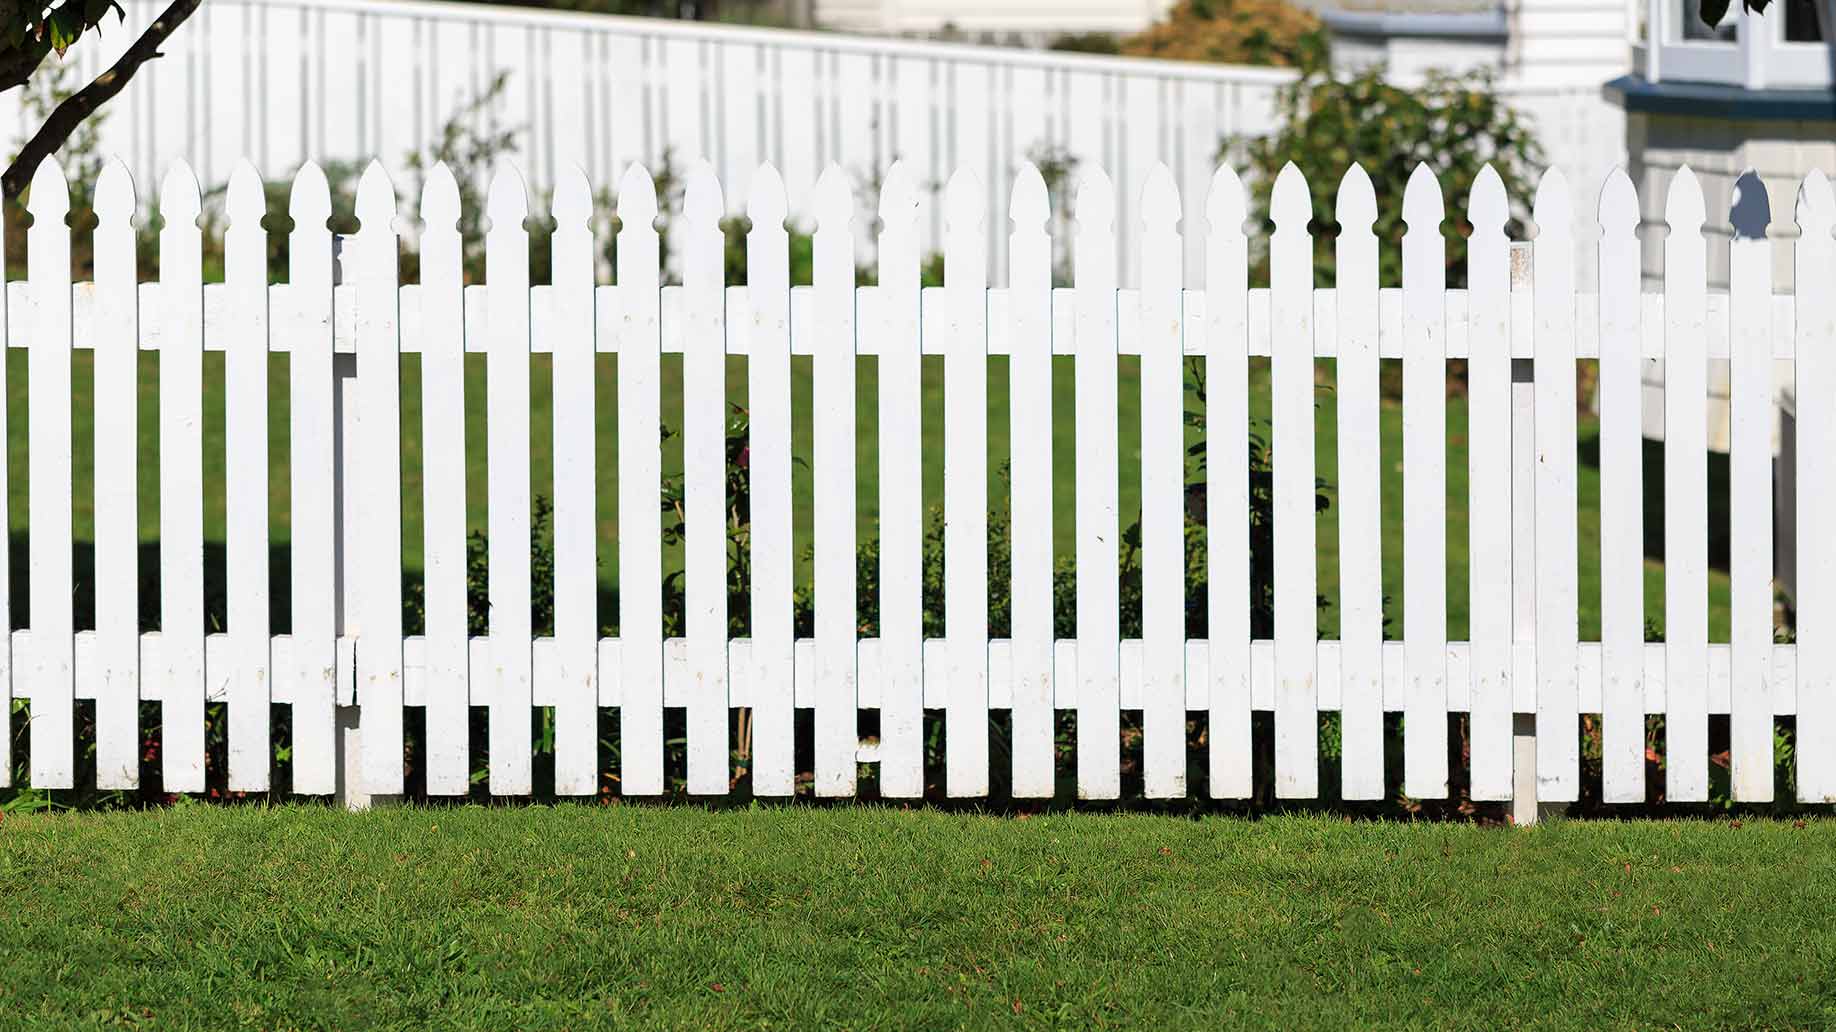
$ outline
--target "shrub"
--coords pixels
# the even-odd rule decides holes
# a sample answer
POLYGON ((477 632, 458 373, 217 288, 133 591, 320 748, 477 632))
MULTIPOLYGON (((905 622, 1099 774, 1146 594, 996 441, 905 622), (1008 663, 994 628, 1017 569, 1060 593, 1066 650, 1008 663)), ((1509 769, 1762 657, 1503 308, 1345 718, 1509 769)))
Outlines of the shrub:
MULTIPOLYGON (((1401 201, 1408 176, 1423 163, 1438 175, 1448 213, 1465 212, 1465 201, 1481 168, 1489 162, 1500 176, 1513 205, 1514 218, 1507 231, 1518 235, 1543 155, 1530 128, 1495 91, 1489 72, 1456 78, 1432 72, 1419 87, 1406 88, 1386 82, 1382 68, 1372 68, 1342 79, 1316 64, 1280 96, 1283 124, 1275 135, 1242 141, 1254 179, 1254 218, 1266 224, 1270 191, 1280 169, 1291 160, 1305 175, 1312 194, 1315 228, 1334 226, 1337 186, 1347 169, 1356 162, 1371 176, 1377 197, 1380 283, 1389 287, 1400 284, 1401 201)), ((1456 232, 1446 233, 1448 286, 1465 285, 1466 238, 1471 227, 1461 221, 1456 232)), ((1335 238, 1318 231, 1313 236, 1315 277, 1324 285, 1335 282, 1335 238)), ((1267 280, 1266 254, 1258 258, 1258 275, 1267 280)))
POLYGON ((1119 50, 1125 55, 1177 60, 1254 65, 1299 66, 1324 58, 1326 44, 1317 16, 1284 0, 1180 0, 1164 18, 1139 34, 1122 39, 1119 50))

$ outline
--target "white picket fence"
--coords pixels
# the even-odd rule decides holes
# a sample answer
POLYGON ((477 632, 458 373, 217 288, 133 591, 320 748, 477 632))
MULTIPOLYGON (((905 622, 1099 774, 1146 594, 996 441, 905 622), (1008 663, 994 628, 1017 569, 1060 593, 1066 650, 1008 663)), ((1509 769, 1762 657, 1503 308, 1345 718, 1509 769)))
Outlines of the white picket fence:
MULTIPOLYGON (((365 173, 337 287, 325 181, 310 165, 293 184, 290 283, 268 284, 259 182, 248 165, 231 176, 226 283, 202 284, 196 178, 180 164, 161 185, 160 282, 135 286, 132 178, 119 162, 97 184, 96 283, 71 285, 64 176, 47 163, 30 191, 29 278, 4 290, 7 343, 29 353, 30 628, 13 632, 1 684, 30 702, 30 783, 73 784, 73 700, 95 698, 100 785, 132 786, 138 770, 137 702, 161 701, 165 787, 204 789, 204 703, 227 699, 229 788, 268 787, 271 702, 293 706, 293 790, 326 794, 339 785, 340 719, 359 728, 357 786, 376 794, 402 791, 404 707, 425 707, 427 791, 468 791, 467 706, 489 707, 489 791, 530 793, 532 706, 555 707, 557 792, 599 789, 598 712, 619 709, 618 785, 633 796, 664 790, 663 708, 686 708, 688 791, 728 792, 731 708, 751 709, 754 792, 793 792, 794 708, 814 709, 814 792, 854 794, 858 761, 875 762, 885 796, 921 793, 923 710, 945 711, 948 794, 977 797, 990 789, 989 711, 1012 711, 1012 789, 1022 797, 1054 790, 1053 712, 1075 710, 1077 791, 1098 800, 1120 793, 1119 713, 1143 711, 1146 795, 1240 797, 1252 792, 1251 711, 1274 711, 1276 794, 1315 796, 1319 713, 1343 714, 1343 796, 1367 800, 1383 793, 1383 713, 1405 715, 1405 791, 1430 799, 1449 792, 1448 712, 1470 714, 1472 796, 1513 797, 1515 715, 1535 714, 1535 795, 1571 801, 1580 789, 1578 713, 1603 713, 1605 798, 1645 798, 1645 714, 1667 715, 1666 798, 1707 797, 1709 715, 1731 714, 1734 797, 1772 797, 1774 715, 1797 715, 1799 792, 1813 801, 1836 797, 1836 538, 1811 533, 1799 540, 1798 646, 1773 644, 1771 442, 1774 362, 1790 363, 1798 392, 1798 525, 1836 520, 1836 306, 1827 291, 1773 295, 1765 240, 1735 240, 1729 293, 1706 291, 1702 194, 1686 170, 1669 192, 1664 293, 1641 295, 1632 185, 1616 173, 1600 193, 1599 294, 1576 291, 1570 185, 1551 171, 1536 191, 1533 259, 1514 275, 1504 190, 1488 169, 1470 196, 1469 287, 1445 289, 1440 185, 1420 168, 1404 195, 1403 288, 1379 289, 1373 188, 1358 168, 1338 183, 1338 283, 1323 290, 1312 275, 1309 184, 1291 167, 1274 184, 1271 287, 1249 288, 1245 191, 1228 166, 1184 206, 1166 169, 1151 172, 1141 198, 1147 287, 1117 289, 1117 196, 1099 169, 1077 189, 1074 287, 1051 288, 1047 191, 1031 168, 1012 184, 1009 288, 989 289, 982 184, 960 171, 945 190, 946 285, 920 290, 916 228, 926 193, 898 166, 879 195, 878 286, 856 287, 853 189, 833 167, 818 186, 814 287, 789 287, 783 187, 769 166, 754 176, 745 288, 723 283, 718 180, 705 164, 689 176, 682 286, 661 288, 651 178, 635 166, 621 180, 617 286, 594 284, 588 180, 564 175, 557 192, 552 285, 530 287, 524 180, 507 168, 491 185, 486 284, 462 287, 455 183, 440 169, 421 196, 421 284, 397 283, 396 192, 380 166, 365 173), (211 349, 226 351, 228 629, 207 635, 202 604, 201 359, 211 349), (1732 643, 1709 643, 1705 371, 1724 359, 1732 369, 1732 643), (664 352, 683 355, 687 637, 663 640, 659 367, 664 352), (752 638, 728 640, 724 357, 744 355, 750 423, 752 638), (1272 384, 1274 641, 1251 641, 1247 444, 1250 358, 1269 356, 1272 384), (490 634, 467 640, 463 355, 487 355, 490 634), (95 349, 96 629, 73 633, 71 349, 95 349), (944 356, 945 634, 922 639, 920 356, 944 356), (161 630, 139 633, 136 544, 136 352, 150 348, 159 360, 161 630), (1578 641, 1576 362, 1599 361, 1602 641, 1578 641), (1011 409, 1012 637, 988 637, 988 356, 1007 355, 1011 409), (1639 364, 1666 361, 1664 642, 1645 642, 1639 364), (1447 641, 1447 361, 1467 360, 1472 640, 1447 641), (1118 363, 1140 356, 1143 639, 1120 639, 1118 363), (1184 357, 1206 365, 1208 641, 1185 638, 1184 357), (269 629, 268 358, 290 357, 292 633, 269 629), (880 637, 858 636, 856 357, 878 361, 880 637), (419 353, 424 469, 426 635, 403 637, 401 355, 419 353), (813 363, 815 637, 793 638, 792 356, 813 363), (1379 469, 1402 464, 1405 596, 1399 641, 1383 640, 1379 469), (1315 476, 1334 482, 1339 525, 1341 641, 1317 640, 1315 476), (554 497, 555 635, 531 635, 531 490, 554 497), (594 411, 616 407, 619 537, 596 537, 594 411), (531 353, 553 356, 554 481, 531 484, 531 353), (1076 525, 1076 638, 1053 640, 1053 521, 1076 525), (1315 359, 1336 364, 1338 469, 1314 468, 1315 359), (1379 361, 1402 359, 1404 455, 1379 455, 1379 361), (1075 422, 1075 512, 1053 512, 1052 425, 1075 422), (595 565, 618 549, 619 638, 599 638, 595 565), (1180 225, 1204 239, 1203 290, 1181 289, 1180 225), (1188 785, 1186 720, 1196 712, 1207 728, 1204 786, 1188 785), (1075 366, 1075 411, 1053 412, 1053 357, 1075 366), (594 356, 617 354, 617 397, 594 397, 594 356), (878 742, 857 735, 862 709, 880 711, 878 742)), ((1800 194, 1799 284, 1836 269, 1836 199, 1819 173, 1800 194)))
MULTIPOLYGON (((1225 138, 1264 136, 1278 128, 1277 92, 1295 76, 1289 69, 1121 58, 1017 49, 414 0, 210 0, 172 37, 163 59, 144 66, 109 106, 100 132, 103 149, 123 154, 136 178, 150 182, 176 161, 187 161, 211 188, 245 155, 269 178, 290 177, 302 163, 380 158, 398 182, 406 182, 406 155, 430 146, 446 120, 503 74, 506 89, 492 113, 502 127, 519 129, 517 156, 539 194, 577 164, 597 184, 611 184, 630 163, 712 161, 732 212, 744 211, 754 168, 768 161, 780 171, 792 218, 806 228, 815 210, 814 183, 828 163, 839 164, 860 187, 902 160, 926 190, 937 190, 955 168, 970 167, 986 185, 985 218, 993 226, 1005 215, 1005 183, 1042 147, 1109 172, 1118 188, 1120 283, 1135 285, 1141 270, 1135 201, 1155 161, 1167 163, 1185 197, 1202 195, 1225 138)), ((1601 96, 1601 75, 1585 69, 1580 78, 1505 79, 1498 88, 1538 131, 1552 165, 1591 183, 1625 160, 1624 113, 1601 96)), ((108 67, 166 0, 123 0, 129 22, 71 50, 78 73, 90 77, 108 67)), ((990 234, 992 283, 1006 282, 1005 234, 990 234)), ((918 227, 925 254, 941 250, 941 222, 927 216, 918 227)), ((16 106, 0 96, 0 125, 10 116, 16 135, 37 128, 16 106)), ((1592 239, 1591 212, 1581 212, 1576 237, 1592 239)), ((1192 240, 1184 261, 1197 269, 1203 255, 1192 240)))

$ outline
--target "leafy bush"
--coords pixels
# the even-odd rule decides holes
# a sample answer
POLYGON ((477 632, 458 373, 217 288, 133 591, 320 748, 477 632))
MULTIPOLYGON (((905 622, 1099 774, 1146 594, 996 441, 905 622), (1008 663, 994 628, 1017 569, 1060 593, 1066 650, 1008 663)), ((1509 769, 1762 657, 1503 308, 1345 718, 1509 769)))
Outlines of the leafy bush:
MULTIPOLYGON (((1543 157, 1533 132, 1494 89, 1490 73, 1475 73, 1457 78, 1432 72, 1420 87, 1406 88, 1386 82, 1382 68, 1368 69, 1348 78, 1337 77, 1321 65, 1314 65, 1280 96, 1283 124, 1275 135, 1242 141, 1253 174, 1255 218, 1266 224, 1271 187, 1282 166, 1293 161, 1306 177, 1312 196, 1315 228, 1334 226, 1337 185, 1351 164, 1360 164, 1373 180, 1379 211, 1374 231, 1379 241, 1380 284, 1400 285, 1401 199, 1409 176, 1419 164, 1425 164, 1439 177, 1447 212, 1461 213, 1479 171, 1489 162, 1502 179, 1515 213, 1507 232, 1518 235, 1543 157)), ((1466 239, 1471 227, 1462 221, 1446 233, 1448 286, 1465 285, 1466 239)), ((1323 231, 1313 236, 1315 276, 1323 285, 1335 282, 1335 237, 1323 231)), ((1267 279, 1266 255, 1262 255, 1257 275, 1267 279)))
POLYGON ((1317 16, 1284 0, 1181 0, 1162 19, 1140 33, 1123 39, 1119 48, 1124 55, 1191 61, 1255 65, 1300 66, 1323 59, 1327 45, 1317 16))

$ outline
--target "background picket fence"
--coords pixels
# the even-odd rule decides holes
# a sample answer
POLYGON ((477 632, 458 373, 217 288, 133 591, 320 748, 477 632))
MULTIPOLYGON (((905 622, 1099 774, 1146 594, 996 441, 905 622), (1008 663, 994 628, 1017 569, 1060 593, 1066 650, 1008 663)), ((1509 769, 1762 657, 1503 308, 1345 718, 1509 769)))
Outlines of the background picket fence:
MULTIPOLYGON (((983 181, 986 224, 999 227, 1006 210, 1005 184, 1042 148, 1108 172, 1117 186, 1120 283, 1140 282, 1137 197, 1156 160, 1170 167, 1184 197, 1201 197, 1226 139, 1267 135, 1280 125, 1277 91, 1296 77, 1290 69, 1153 60, 416 0, 210 0, 172 37, 164 59, 144 65, 107 111, 99 132, 103 151, 122 154, 139 181, 152 182, 175 161, 188 161, 207 188, 219 186, 244 155, 269 179, 289 178, 303 162, 381 160, 398 183, 408 182, 406 156, 429 146, 447 120, 504 74, 505 90, 489 113, 501 127, 518 129, 517 152, 539 208, 564 171, 578 164, 595 184, 610 185, 629 164, 713 162, 731 212, 746 210, 753 170, 764 161, 779 169, 791 217, 806 228, 816 212, 815 181, 829 163, 839 164, 861 188, 901 159, 926 191, 938 190, 952 171, 966 166, 983 181)), ((1536 129, 1548 162, 1578 181, 1595 182, 1626 158, 1625 112, 1602 96, 1599 67, 1586 64, 1564 74, 1558 64, 1499 82, 1500 94, 1536 129)), ((113 62, 166 0, 123 0, 128 22, 70 52, 78 74, 92 77, 113 62)), ((1005 284, 1007 234, 989 234, 991 283, 1005 284)), ((0 99, 0 125, 11 116, 16 136, 37 128, 14 96, 0 99)), ((941 250, 941 222, 928 214, 919 224, 923 254, 941 250)), ((1575 239, 1593 240, 1592 210, 1580 207, 1575 239)), ((1189 239, 1185 265, 1197 270, 1203 252, 1189 239)), ((856 248, 870 254, 864 209, 856 248)))
MULTIPOLYGON (((486 284, 462 286, 456 185, 439 169, 421 197, 421 283, 398 284, 397 194, 379 165, 364 174, 337 286, 325 179, 309 165, 293 184, 289 283, 268 283, 259 178, 246 164, 231 177, 226 283, 202 284, 197 180, 180 164, 162 184, 159 282, 136 285, 130 173, 113 163, 96 186, 95 283, 71 285, 66 181, 48 162, 31 188, 27 279, 1 290, 8 345, 28 350, 30 623, 12 634, 0 684, 30 702, 30 783, 73 784, 73 700, 95 698, 99 783, 128 787, 139 769, 138 701, 161 702, 165 787, 203 790, 205 701, 227 700, 229 788, 268 787, 271 703, 292 704, 294 791, 325 794, 339 787, 340 721, 360 731, 354 785, 376 794, 402 791, 404 707, 425 707, 429 793, 468 791, 467 707, 489 707, 489 790, 530 793, 532 706, 555 707, 557 792, 598 791, 600 709, 618 707, 620 789, 641 796, 664 790, 663 708, 686 708, 688 791, 729 791, 729 710, 747 706, 754 722, 753 791, 793 791, 793 708, 814 709, 814 792, 853 795, 859 759, 877 763, 885 796, 920 794, 923 710, 945 711, 948 794, 976 797, 989 789, 988 711, 1011 710, 1014 793, 1053 791, 1053 712, 1075 710, 1077 792, 1095 800, 1119 795, 1119 711, 1143 711, 1146 795, 1240 797, 1252 792, 1251 710, 1274 711, 1276 794, 1316 795, 1318 713, 1342 713, 1344 797, 1383 793, 1383 713, 1405 715, 1404 790, 1421 799, 1449 791, 1448 712, 1470 714, 1472 796, 1512 798, 1514 715, 1535 715, 1535 795, 1569 801, 1579 792, 1578 713, 1603 714, 1605 798, 1645 798, 1645 714, 1667 715, 1666 798, 1707 797, 1709 715, 1731 714, 1733 796, 1772 797, 1774 715, 1797 716, 1800 794, 1836 797, 1836 537, 1809 534, 1797 544, 1799 645, 1774 645, 1771 462, 1774 362, 1789 363, 1798 398, 1798 524, 1827 527, 1836 515, 1836 313, 1828 291, 1773 295, 1765 240, 1735 240, 1729 293, 1706 291, 1702 193, 1686 170, 1669 191, 1664 292, 1641 294, 1632 185, 1615 173, 1600 192, 1599 293, 1577 292, 1570 210, 1584 203, 1557 170, 1536 191, 1534 249, 1506 240, 1507 197, 1488 169, 1464 203, 1474 226, 1466 290, 1445 289, 1440 186, 1424 167, 1407 186, 1402 288, 1379 288, 1372 186, 1357 168, 1338 185, 1338 283, 1320 290, 1311 260, 1309 184, 1291 167, 1275 183, 1270 287, 1250 289, 1244 189, 1228 166, 1185 202, 1161 167, 1141 191, 1146 287, 1118 290, 1116 191, 1096 168, 1077 188, 1074 287, 1051 288, 1047 192, 1030 167, 1012 184, 1009 288, 989 290, 983 186, 965 170, 943 192, 946 285, 920 290, 917 177, 895 166, 879 198, 879 285, 856 287, 853 189, 834 167, 817 186, 814 287, 789 286, 783 187, 769 166, 754 175, 745 288, 723 283, 717 178, 701 164, 687 183, 682 286, 661 288, 651 178, 636 166, 619 183, 618 286, 594 284, 588 180, 565 174, 556 189, 553 285, 530 286, 524 180, 508 168, 490 186, 486 284), (1708 642, 1705 372, 1720 360, 1732 368, 1732 642, 1708 642), (202 603, 201 362, 210 349, 226 351, 228 627, 207 634, 202 603), (921 634, 920 356, 943 355, 947 632, 928 642, 921 634), (1251 356, 1269 356, 1272 382, 1274 640, 1250 640, 1247 374, 1251 356), (724 424, 728 355, 746 356, 751 478, 751 638, 728 640, 724 424), (687 632, 663 639, 659 369, 664 352, 683 355, 687 632), (466 637, 463 355, 487 355, 490 634, 466 637), (1576 362, 1599 361, 1602 641, 1577 641, 1576 362), (1011 363, 1012 639, 988 638, 987 356, 1011 363), (1140 356, 1143 639, 1119 638, 1117 356, 1140 356), (1446 379, 1449 359, 1468 362, 1472 640, 1447 641, 1446 379), (73 631, 71 348, 94 348, 96 627, 73 631), (1645 641, 1639 363, 1665 360, 1665 641, 1645 641), (160 630, 142 634, 137 621, 136 482, 136 351, 158 351, 160 630), (880 637, 857 634, 856 356, 879 362, 880 637), (423 399, 426 635, 403 637, 401 354, 419 353, 423 399), (815 637, 793 638, 792 356, 813 363, 815 637), (269 628, 268 360, 290 362, 291 631, 269 628), (1397 641, 1383 640, 1378 467, 1402 463, 1405 607, 1397 641), (1341 641, 1317 640, 1315 473, 1334 479, 1341 540, 1341 641), (554 497, 555 635, 535 638, 530 617, 531 489, 554 497), (1208 367, 1203 515, 1186 515, 1183 357, 1208 367), (531 484, 531 353, 553 356, 554 483, 531 484), (618 539, 594 534, 595 408, 616 408, 618 539), (1053 640, 1053 521, 1076 522, 1076 637, 1053 640), (1314 469, 1315 359, 1336 363, 1339 469, 1314 469), (1206 527, 1208 640, 1185 638, 1186 520, 1206 527), (1404 455, 1378 455, 1379 361, 1402 359, 1404 455), (1075 417, 1076 512, 1052 511, 1054 415, 1075 417), (617 549, 619 637, 599 638, 595 565, 617 549), (1203 240, 1202 290, 1182 290, 1180 226, 1203 240), (1207 724, 1204 785, 1187 784, 1187 714, 1207 724), (1075 412, 1052 413, 1053 356, 1075 365, 1075 412), (593 361, 617 354, 617 397, 594 397, 593 361), (878 743, 860 741, 856 715, 871 707, 882 719, 878 743)), ((1816 284, 1836 265, 1836 201, 1819 173, 1801 191, 1798 283, 1816 284)))

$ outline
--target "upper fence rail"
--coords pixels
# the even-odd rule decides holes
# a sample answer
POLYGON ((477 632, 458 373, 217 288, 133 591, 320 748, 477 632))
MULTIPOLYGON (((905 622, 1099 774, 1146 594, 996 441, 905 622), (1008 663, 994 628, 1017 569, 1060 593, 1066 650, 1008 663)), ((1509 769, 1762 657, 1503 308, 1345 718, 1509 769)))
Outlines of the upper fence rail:
MULTIPOLYGON (((1292 165, 1274 183, 1269 288, 1249 290, 1246 190, 1228 166, 1184 206, 1166 168, 1150 171, 1138 209, 1150 272, 1141 291, 1117 289, 1118 192, 1099 168, 1077 185, 1074 286, 1053 291, 1044 232, 1051 204, 1037 171, 1023 167, 1009 195, 1009 288, 990 291, 982 183, 962 169, 943 191, 944 286, 919 290, 916 175, 895 164, 878 197, 879 286, 856 287, 856 191, 835 165, 817 183, 814 286, 790 289, 783 184, 768 165, 754 178, 745 290, 724 284, 719 181, 705 162, 687 176, 682 287, 663 289, 654 183, 638 166, 620 179, 617 286, 594 285, 590 185, 577 170, 556 187, 552 286, 530 288, 529 191, 513 168, 491 183, 484 286, 463 287, 457 184, 437 167, 421 193, 421 284, 399 283, 398 194, 380 164, 365 171, 336 289, 326 180, 309 165, 293 184, 289 284, 269 285, 263 194, 251 164, 231 175, 225 283, 203 285, 198 181, 180 165, 162 183, 159 283, 135 283, 132 176, 117 161, 96 186, 96 284, 72 286, 65 177, 47 162, 31 188, 27 281, 0 292, 9 344, 27 349, 30 616, 0 651, 5 687, 31 704, 31 783, 72 784, 75 699, 96 698, 98 781, 115 788, 138 778, 138 703, 161 701, 161 758, 169 791, 205 787, 205 701, 228 701, 228 787, 268 789, 271 703, 293 706, 293 791, 328 792, 335 782, 335 707, 353 703, 362 722, 361 782, 375 793, 403 788, 404 706, 424 706, 427 791, 468 791, 468 708, 489 709, 489 789, 529 793, 532 706, 554 706, 556 792, 593 793, 602 769, 597 714, 618 707, 617 782, 627 795, 665 790, 664 708, 686 710, 687 790, 720 795, 733 783, 731 709, 750 713, 752 791, 793 792, 799 707, 813 710, 814 791, 853 795, 859 762, 875 763, 884 795, 923 792, 923 710, 943 709, 948 793, 983 796, 990 787, 989 711, 1011 713, 1010 783, 1018 795, 1049 794, 1056 782, 1055 713, 1075 709, 1075 780, 1083 798, 1119 795, 1122 711, 1142 711, 1144 792, 1236 798, 1256 790, 1249 717, 1273 711, 1275 794, 1311 798, 1320 792, 1319 713, 1339 712, 1344 798, 1384 793, 1385 712, 1402 712, 1404 791, 1444 798, 1459 762, 1475 800, 1511 797, 1513 714, 1535 714, 1539 797, 1577 798, 1581 715, 1601 714, 1605 798, 1646 799, 1646 713, 1665 714, 1665 799, 1707 798, 1709 716, 1729 714, 1734 799, 1772 798, 1774 716, 1796 716, 1799 796, 1836 798, 1836 537, 1799 541, 1795 643, 1775 643, 1772 460, 1774 360, 1788 357, 1798 400, 1794 520, 1808 528, 1836 520, 1836 309, 1822 290, 1775 297, 1765 239, 1733 240, 1729 293, 1710 298, 1702 191, 1686 168, 1669 189, 1663 294, 1640 294, 1631 183, 1617 172, 1586 202, 1553 170, 1537 187, 1529 283, 1513 280, 1507 196, 1488 168, 1463 203, 1472 226, 1464 294, 1446 290, 1441 186, 1419 167, 1404 194, 1403 287, 1378 290, 1377 197, 1356 167, 1337 185, 1338 275, 1329 294, 1314 281, 1311 187, 1292 165), (94 358, 95 630, 75 630, 71 360, 80 330, 94 358), (141 629, 135 462, 140 348, 159 354, 159 630, 141 629), (1577 361, 1598 361, 1601 640, 1580 641, 1577 361), (943 636, 924 634, 922 436, 919 355, 943 355, 943 636), (485 351, 489 633, 468 634, 465 351, 485 351), (1664 359, 1663 641, 1646 641, 1644 475, 1639 364, 1664 359), (426 633, 405 635, 402 352, 419 350, 421 465, 426 633), (290 628, 271 626, 270 358, 289 355, 290 628), (858 362, 877 362, 877 632, 861 634, 858 362), (683 578, 665 577, 662 482, 663 352, 682 352, 683 578), (792 427, 807 417, 814 448, 812 633, 799 638, 794 614, 792 427), (750 534, 730 552, 727 356, 745 355, 750 534), (1251 556, 1250 355, 1268 360, 1269 551, 1251 556), (1394 642, 1384 628, 1382 473, 1401 462, 1404 606, 1394 642), (1706 371, 1722 355, 1730 367, 1731 459, 1725 499, 1711 499, 1705 440, 1706 371), (227 497, 225 631, 205 633, 203 497, 227 497), (1709 643, 1708 535, 1712 500, 1728 505, 1731 640, 1709 643), (1319 477, 1336 485, 1339 639, 1320 641, 1319 477), (989 525, 1003 489, 1011 518, 1009 637, 991 640, 989 525), (1466 358, 1468 494, 1449 510, 1449 358, 1466 358), (221 472, 202 465, 205 349, 222 346, 227 459, 221 472), (603 541, 597 519, 598 405, 615 409, 618 533, 603 541), (991 490, 990 353, 1006 351, 1010 482, 991 490), (1124 471, 1139 502, 1140 612, 1128 615, 1118 585, 1124 471), (1570 226, 1578 203, 1598 207, 1598 294, 1578 291, 1570 226), (1061 523, 1074 530, 1075 633, 1061 639, 1051 541, 1061 523), (1403 361, 1401 456, 1379 443, 1379 360, 1403 361), (532 477, 532 379, 553 390, 553 481, 532 477), (1316 458, 1317 359, 1331 358, 1338 453, 1329 468, 1316 458), (533 582, 531 509, 536 492, 554 499, 553 585, 533 582), (1469 556, 1467 640, 1450 635, 1447 588, 1450 549, 1469 556), (1074 440, 1074 503, 1053 505, 1055 429, 1074 440), (1202 241, 1202 292, 1181 290, 1181 228, 1202 241), (733 636, 728 585, 743 557, 748 636, 733 636), (1055 412, 1053 355, 1070 354, 1074 404, 1055 412), (617 554, 616 614, 600 611, 599 562, 617 554), (809 412, 793 405, 792 355, 810 354, 809 412), (1138 399, 1139 466, 1128 463, 1119 413, 1138 399), (596 398, 595 354, 616 351, 616 393, 596 398), (536 636, 530 603, 552 586, 554 633, 536 636), (1188 460, 1186 419, 1202 412, 1203 479, 1188 460), (681 591, 682 635, 665 639, 664 589, 681 591), (1451 713, 1465 713, 1469 750, 1449 750, 1451 713), (1202 405, 1185 381, 1188 360, 1205 371, 1202 405), (860 737, 861 710, 879 711, 878 740, 860 737), (1272 638, 1254 637, 1264 589, 1272 638), (1124 391, 1121 354, 1141 356, 1124 391)), ((1813 172, 1795 212, 1801 283, 1836 262, 1836 195, 1813 172)))
MULTIPOLYGON (((808 229, 818 174, 833 162, 864 188, 902 159, 924 191, 934 194, 957 167, 972 168, 984 185, 986 224, 999 227, 1006 212, 1002 188, 1026 161, 1047 155, 1106 170, 1117 185, 1120 223, 1135 227, 1141 186, 1156 161, 1167 165, 1183 196, 1201 196, 1226 140, 1270 134, 1279 126, 1278 91, 1295 77, 1289 70, 1060 53, 456 4, 338 0, 211 0, 174 34, 162 60, 145 64, 103 114, 101 147, 124 156, 139 182, 152 183, 176 161, 187 161, 208 189, 222 185, 235 162, 246 156, 267 179, 289 178, 301 164, 382 160, 397 182, 411 182, 408 154, 426 152, 446 122, 504 75, 502 96, 475 119, 517 131, 516 151, 541 207, 565 170, 578 165, 595 185, 610 186, 630 163, 685 169, 701 158, 712 162, 729 212, 745 211, 756 166, 773 163, 786 185, 788 216, 808 229)), ((1568 84, 1503 82, 1500 88, 1542 134, 1551 162, 1577 181, 1596 181, 1624 158, 1623 119, 1592 80, 1568 84)), ((71 51, 79 73, 91 77, 107 67, 164 5, 157 0, 124 0, 129 22, 71 51)), ((1118 248, 1121 283, 1139 283, 1141 242, 1130 232, 1118 248)), ((941 250, 941 222, 934 212, 918 223, 923 253, 941 250)), ((1007 234, 989 233, 990 269, 1004 283, 1007 234)), ((1189 236, 1184 265, 1195 269, 1203 256, 1189 236)), ((863 216, 856 249, 871 253, 863 216)), ((1590 239, 1591 214, 1576 238, 1590 239)))

